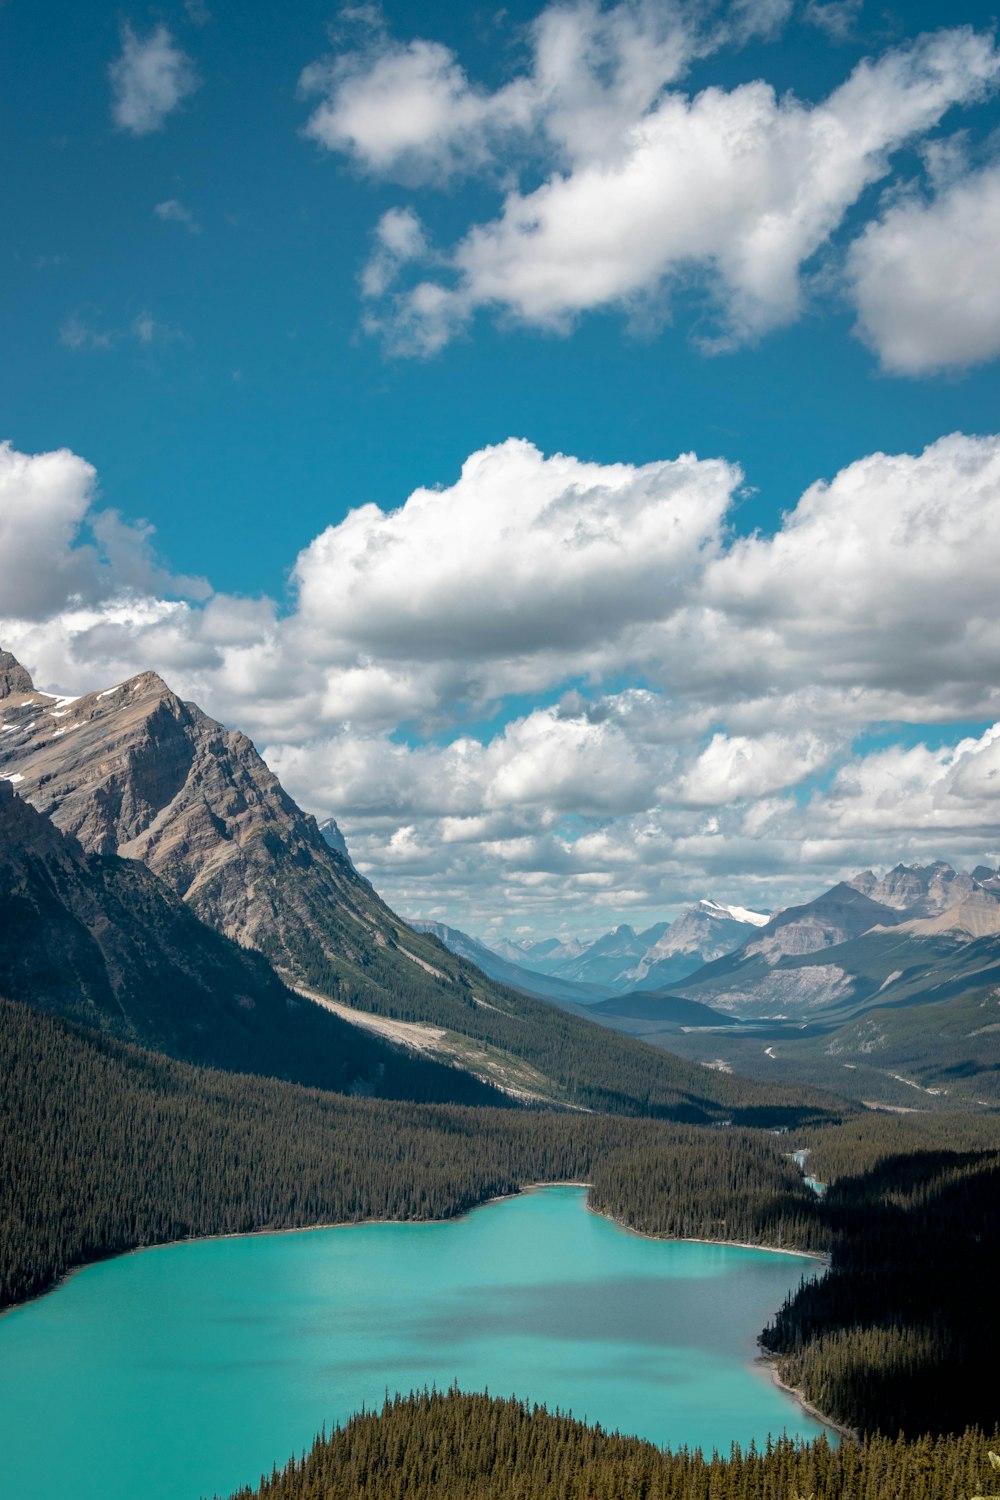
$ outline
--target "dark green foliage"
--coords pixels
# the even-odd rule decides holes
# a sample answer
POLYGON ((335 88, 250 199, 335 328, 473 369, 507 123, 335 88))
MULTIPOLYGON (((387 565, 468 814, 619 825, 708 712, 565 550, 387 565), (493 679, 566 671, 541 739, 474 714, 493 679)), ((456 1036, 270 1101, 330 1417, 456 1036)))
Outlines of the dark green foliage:
POLYGON ((238 1500, 501 1500, 794 1500, 798 1495, 833 1500, 965 1500, 991 1486, 988 1450, 1000 1441, 974 1428, 948 1439, 893 1440, 878 1436, 833 1447, 823 1438, 808 1446, 785 1439, 706 1458, 700 1451, 663 1452, 647 1442, 602 1431, 541 1407, 453 1390, 446 1395, 426 1392, 387 1402, 380 1414, 364 1412, 317 1440, 311 1452, 261 1481, 260 1488, 240 1490, 238 1500))
POLYGON ((995 1268, 1000 1234, 1000 1123, 960 1116, 849 1119, 837 1130, 810 1134, 809 1169, 831 1184, 820 1209, 831 1246, 830 1274, 792 1295, 764 1336, 765 1346, 779 1354, 782 1379, 804 1391, 816 1405, 854 1428, 899 1432, 959 1430, 966 1422, 992 1423, 998 1410, 993 1382, 981 1378, 1000 1324, 1000 1289, 995 1268))
POLYGON ((687 1232, 740 1239, 810 1241, 812 1201, 774 1137, 758 1132, 708 1130, 622 1117, 420 1106, 325 1094, 266 1079, 197 1069, 0 1001, 0 1303, 15 1302, 42 1290, 73 1265, 135 1247, 183 1237, 376 1218, 447 1218, 533 1181, 592 1180, 594 1205, 624 1220, 652 1212, 644 1197, 634 1206, 631 1196, 652 1172, 663 1216, 661 1228, 688 1225, 687 1232))
POLYGON ((801 1385, 821 1409, 860 1429, 959 1431, 968 1420, 994 1421, 993 1386, 978 1383, 978 1359, 994 1345, 1000 1308, 994 1287, 1000 1182, 1000 1121, 966 1115, 894 1118, 850 1115, 838 1126, 791 1135, 605 1115, 461 1108, 324 1094, 279 1081, 191 1067, 6 1002, 0 1002, 0 1303, 25 1299, 77 1264, 135 1247, 183 1237, 376 1218, 445 1218, 535 1181, 587 1180, 594 1207, 643 1232, 833 1251, 833 1272, 792 1297, 766 1335, 786 1382, 801 1385), (809 1192, 787 1153, 808 1146, 810 1170, 833 1185, 824 1201, 809 1192))

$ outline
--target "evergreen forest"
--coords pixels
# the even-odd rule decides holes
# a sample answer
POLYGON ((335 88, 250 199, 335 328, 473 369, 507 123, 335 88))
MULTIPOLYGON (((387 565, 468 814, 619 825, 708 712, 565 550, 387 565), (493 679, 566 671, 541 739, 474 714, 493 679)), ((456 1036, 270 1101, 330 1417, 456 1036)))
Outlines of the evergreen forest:
POLYGON ((0 1298, 5 1306, 38 1294, 77 1265, 137 1247, 187 1237, 375 1219, 445 1218, 538 1181, 587 1181, 592 1207, 643 1233, 736 1241, 829 1254, 831 1273, 796 1292, 763 1335, 779 1374, 831 1417, 863 1433, 948 1433, 996 1421, 995 1395, 976 1361, 998 1312, 994 1287, 1000 1123, 994 1115, 948 1114, 903 1118, 847 1113, 793 1131, 554 1111, 495 1110, 334 1095, 272 1079, 197 1068, 11 1002, 0 1002, 0 1298), (807 1188, 790 1153, 801 1147, 830 1186, 822 1199, 807 1188))
POLYGON ((971 1500, 994 1486, 990 1450, 1000 1446, 1000 1438, 973 1426, 951 1436, 910 1440, 877 1435, 833 1446, 824 1437, 809 1445, 782 1439, 720 1455, 692 1451, 664 1452, 646 1441, 618 1435, 517 1400, 452 1392, 425 1392, 387 1401, 381 1413, 363 1412, 327 1436, 319 1436, 311 1452, 262 1480, 259 1488, 242 1490, 233 1500, 471 1500, 686 1500, 797 1500, 859 1500, 971 1500))

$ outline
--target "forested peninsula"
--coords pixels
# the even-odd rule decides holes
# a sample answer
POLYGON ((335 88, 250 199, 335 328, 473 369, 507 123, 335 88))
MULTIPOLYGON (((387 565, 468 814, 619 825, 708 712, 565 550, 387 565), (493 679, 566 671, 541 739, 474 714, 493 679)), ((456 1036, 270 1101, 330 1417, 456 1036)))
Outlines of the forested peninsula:
POLYGON ((470 1500, 583 1500, 746 1500, 752 1496, 786 1500, 864 1496, 864 1500, 930 1500, 977 1496, 991 1484, 990 1448, 1000 1447, 1000 1436, 971 1427, 954 1436, 911 1440, 876 1435, 834 1447, 824 1437, 809 1445, 781 1439, 726 1455, 662 1451, 647 1441, 618 1435, 515 1400, 453 1392, 424 1392, 387 1402, 380 1413, 363 1412, 329 1435, 319 1436, 311 1452, 264 1479, 259 1488, 241 1490, 232 1500, 470 1500))

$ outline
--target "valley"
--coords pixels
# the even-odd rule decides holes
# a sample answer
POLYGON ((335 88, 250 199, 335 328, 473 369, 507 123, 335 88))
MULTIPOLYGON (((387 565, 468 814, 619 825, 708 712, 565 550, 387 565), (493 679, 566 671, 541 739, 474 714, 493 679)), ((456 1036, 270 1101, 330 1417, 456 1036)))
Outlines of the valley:
MULTIPOLYGON (((888 1431, 990 1417, 972 1384, 954 1381, 949 1405, 935 1393, 943 1371, 967 1358, 979 1312, 993 1297, 983 1245, 994 1243, 992 1195, 1000 1157, 995 973, 1000 880, 987 866, 966 877, 941 864, 865 875, 772 916, 702 900, 670 924, 637 934, 622 924, 588 951, 505 957, 450 927, 408 927, 357 871, 335 823, 321 825, 290 798, 246 738, 209 719, 152 673, 70 700, 40 693, 9 653, 0 658, 0 1063, 4 1108, 0 1133, 0 1300, 22 1305, 86 1264, 172 1241, 329 1225, 387 1220, 428 1226, 538 1183, 587 1183, 590 1208, 654 1241, 722 1242, 830 1256, 830 1272, 746 1312, 782 1380, 847 1429, 888 1431), (919 1268, 907 1270, 905 1307, 895 1296, 914 1234, 925 1247, 919 1268), (939 1282, 959 1258, 963 1267, 953 1296, 942 1304, 939 1282), (878 1242, 883 1279, 872 1286, 863 1245, 878 1242), (828 1187, 819 1198, 799 1172, 796 1151, 828 1187), (939 1335, 925 1336, 931 1299, 943 1320, 939 1335)), ((405 1379, 450 1382, 464 1367, 447 1354, 422 1375, 407 1355, 405 1379)), ((536 1394, 554 1404, 584 1398, 546 1375, 536 1394)), ((674 1431, 633 1415, 629 1431, 675 1442, 674 1431)), ((332 1414, 347 1423, 367 1388, 361 1379, 332 1414)), ((222 1489, 252 1477, 254 1462, 219 1474, 222 1489)), ((132 1484, 161 1461, 137 1447, 132 1484)), ((272 1459, 310 1433, 268 1438, 272 1459)), ((564 1242, 542 1255, 547 1265, 570 1254, 564 1242)), ((378 1362, 375 1400, 392 1363, 378 1362)), ((611 1329, 595 1337, 603 1362, 611 1329)))

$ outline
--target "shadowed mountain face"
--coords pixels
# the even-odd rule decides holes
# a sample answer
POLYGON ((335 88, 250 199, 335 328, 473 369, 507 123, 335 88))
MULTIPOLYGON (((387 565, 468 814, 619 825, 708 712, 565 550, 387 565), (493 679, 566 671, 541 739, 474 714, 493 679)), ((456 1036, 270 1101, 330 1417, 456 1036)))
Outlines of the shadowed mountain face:
POLYGON ((284 1078, 337 1091, 466 1103, 502 1102, 502 1097, 463 1072, 414 1057, 356 1029, 290 992, 264 960, 208 928, 140 863, 85 850, 0 780, 0 994, 190 1061, 284 1078))
POLYGON ((143 862, 209 923, 244 945, 273 947, 277 958, 292 954, 309 924, 309 903, 286 881, 280 894, 274 884, 275 859, 310 875, 319 900, 333 898, 363 925, 369 920, 363 885, 344 858, 287 795, 244 734, 226 729, 192 704, 184 704, 155 673, 144 673, 110 690, 66 701, 40 694, 15 673, 3 703, 4 726, 0 739, 0 771, 15 778, 19 792, 92 853, 117 853, 143 862))

